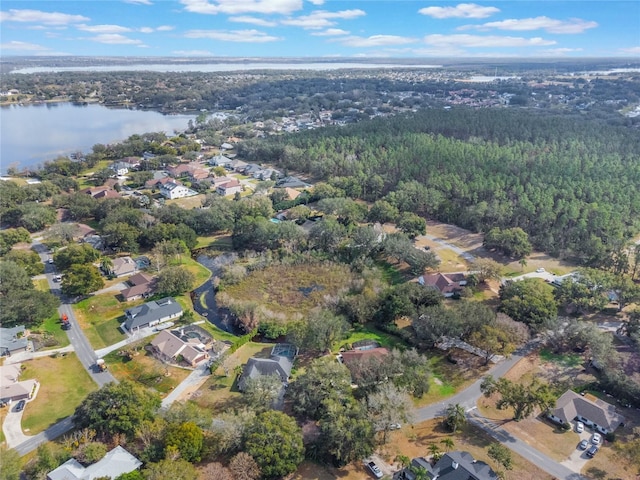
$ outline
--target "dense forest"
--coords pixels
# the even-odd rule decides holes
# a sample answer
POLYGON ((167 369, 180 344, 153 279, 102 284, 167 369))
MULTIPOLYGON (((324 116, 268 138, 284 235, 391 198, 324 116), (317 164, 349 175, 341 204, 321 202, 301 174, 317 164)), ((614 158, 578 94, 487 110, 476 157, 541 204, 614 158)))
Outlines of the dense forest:
POLYGON ((384 120, 376 119, 342 127, 328 128, 243 143, 239 152, 250 161, 273 163, 285 169, 307 173, 336 187, 336 194, 373 201, 384 199, 402 211, 410 211, 477 231, 486 231, 492 228, 520 227, 528 233, 534 246, 556 255, 575 255, 588 265, 606 266, 614 250, 620 250, 633 234, 640 230, 640 194, 637 188, 640 183, 640 137, 631 130, 573 116, 556 116, 521 110, 486 109, 476 110, 454 108, 423 111, 384 120))

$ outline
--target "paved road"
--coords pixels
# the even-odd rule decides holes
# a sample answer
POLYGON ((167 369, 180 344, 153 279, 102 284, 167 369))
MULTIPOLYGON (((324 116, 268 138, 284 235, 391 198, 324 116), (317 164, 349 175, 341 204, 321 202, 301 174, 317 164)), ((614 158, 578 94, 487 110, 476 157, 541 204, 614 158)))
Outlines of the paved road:
POLYGON ((68 432, 73 429, 73 421, 71 416, 70 416, 55 424, 39 434, 29 437, 29 439, 13 448, 22 456, 36 449, 40 445, 56 438, 68 432))
MULTIPOLYGON (((414 417, 414 423, 418 423, 435 418, 441 417, 446 414, 446 409, 449 404, 459 404, 464 407, 470 422, 486 431, 493 437, 556 478, 566 480, 584 480, 584 478, 566 466, 560 464, 528 444, 516 438, 510 433, 499 427, 480 415, 476 410, 476 405, 483 392, 479 389, 483 379, 479 379, 469 387, 444 401, 421 408, 416 411, 414 417)), ((537 347, 537 341, 533 341, 506 360, 492 367, 488 372, 495 378, 500 378, 505 374, 520 360, 528 353, 537 347)))
POLYGON ((426 238, 440 245, 453 251, 459 255, 466 260, 472 262, 475 260, 475 257, 467 251, 463 249, 432 235, 426 234, 421 236, 426 238))
POLYGON ((209 368, 207 362, 203 362, 194 369, 189 376, 186 377, 179 385, 175 387, 173 391, 162 400, 161 408, 165 409, 169 408, 171 404, 180 398, 183 393, 189 389, 196 390, 209 378, 209 368))

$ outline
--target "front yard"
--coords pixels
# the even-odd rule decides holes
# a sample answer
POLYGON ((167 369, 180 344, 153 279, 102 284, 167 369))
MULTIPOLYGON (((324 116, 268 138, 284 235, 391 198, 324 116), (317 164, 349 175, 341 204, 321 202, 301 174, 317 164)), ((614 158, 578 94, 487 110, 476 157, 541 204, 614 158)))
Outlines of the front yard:
POLYGON ((36 379, 41 384, 36 398, 26 404, 22 421, 22 427, 25 434, 32 435, 39 433, 53 424, 74 413, 75 409, 89 393, 98 388, 89 374, 83 367, 74 352, 63 355, 39 358, 23 363, 26 368, 20 377, 24 379, 36 379))
POLYGON ((120 302, 114 293, 110 292, 90 297, 73 306, 75 315, 84 333, 94 349, 100 349, 108 346, 125 339, 126 335, 119 329, 119 325, 124 321, 124 310, 140 304, 145 300, 139 300, 131 302, 120 302))

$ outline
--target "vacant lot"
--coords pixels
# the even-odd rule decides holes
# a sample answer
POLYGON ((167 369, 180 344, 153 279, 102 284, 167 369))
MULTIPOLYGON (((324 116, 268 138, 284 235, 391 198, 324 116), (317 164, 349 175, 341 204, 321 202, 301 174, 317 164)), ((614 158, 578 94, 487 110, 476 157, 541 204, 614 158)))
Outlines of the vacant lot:
POLYGON ((63 356, 41 358, 22 363, 27 368, 20 377, 24 379, 37 379, 41 384, 36 398, 27 404, 24 411, 22 426, 25 433, 31 435, 39 433, 54 423, 72 414, 76 408, 89 393, 98 388, 81 364, 74 353, 70 353, 63 356))
POLYGON ((139 383, 148 388, 152 388, 162 394, 167 394, 189 375, 190 370, 169 366, 165 364, 148 353, 143 347, 151 339, 147 339, 138 344, 137 351, 135 346, 128 346, 127 349, 132 352, 132 356, 121 355, 120 351, 114 351, 106 356, 105 360, 110 371, 119 380, 128 379, 139 383))
POLYGON ((349 288, 353 277, 348 266, 329 262, 295 265, 275 265, 251 273, 237 285, 224 286, 224 293, 234 301, 254 302, 273 312, 289 315, 296 313, 303 315, 307 313, 314 307, 325 303, 325 296, 333 297, 342 291, 349 288))
MULTIPOLYGON (((453 450, 462 450, 470 452, 475 459, 487 462, 493 469, 500 470, 495 462, 488 457, 487 448, 493 441, 490 437, 480 430, 470 425, 465 426, 461 431, 453 435, 443 429, 439 421, 431 420, 417 425, 407 426, 398 431, 392 433, 387 444, 380 447, 377 451, 387 463, 394 465, 394 470, 400 470, 400 465, 394 462, 398 455, 404 455, 410 458, 421 456, 429 456, 429 445, 437 445, 439 450, 444 452, 445 448, 441 441, 450 437, 454 443, 453 450)), ((340 469, 322 466, 309 462, 305 462, 294 476, 292 480, 327 480, 331 479, 352 480, 361 480, 367 478, 372 478, 360 461, 340 469)), ((512 453, 514 468, 506 474, 508 479, 529 480, 550 480, 551 477, 519 455, 512 453)))
POLYGON ((80 302, 74 306, 74 313, 80 325, 92 346, 96 350, 116 343, 126 338, 118 327, 124 320, 124 310, 133 306, 141 304, 145 300, 140 300, 132 302, 120 302, 114 293, 112 292, 93 296, 80 302))

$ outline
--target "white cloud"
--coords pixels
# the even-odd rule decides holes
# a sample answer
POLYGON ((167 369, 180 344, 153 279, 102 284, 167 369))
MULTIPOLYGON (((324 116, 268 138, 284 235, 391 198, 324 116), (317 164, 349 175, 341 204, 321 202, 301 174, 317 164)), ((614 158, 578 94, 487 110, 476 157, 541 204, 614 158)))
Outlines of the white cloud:
POLYGON ((307 29, 317 29, 330 27, 336 25, 336 19, 351 19, 366 15, 365 11, 358 9, 353 9, 347 10, 333 12, 321 10, 314 11, 308 15, 301 16, 280 21, 282 24, 301 27, 307 29))
POLYGON ((375 47, 395 45, 402 45, 417 42, 415 38, 406 37, 391 35, 375 35, 367 37, 351 36, 332 40, 337 41, 343 45, 351 47, 375 47))
POLYGON ((336 36, 349 35, 350 33, 351 32, 341 29, 334 28, 330 28, 328 29, 323 31, 310 33, 312 34, 310 35, 317 36, 336 36))
POLYGON ((537 46, 545 46, 557 44, 552 40, 547 40, 540 37, 529 38, 504 36, 484 36, 464 34, 443 35, 441 34, 432 34, 424 37, 425 44, 441 47, 468 47, 472 48, 487 47, 514 47, 537 46))
POLYGON ((94 37, 91 37, 90 40, 100 43, 109 44, 120 44, 141 45, 142 41, 134 39, 131 39, 123 35, 117 34, 101 34, 94 37))
POLYGON ((11 41, 9 42, 0 44, 0 49, 3 50, 26 51, 35 51, 39 52, 44 51, 48 51, 49 48, 36 44, 26 42, 18 41, 11 41))
POLYGON ((205 50, 177 50, 170 52, 174 55, 185 56, 189 57, 198 56, 210 56, 214 55, 209 51, 205 50))
POLYGON ((588 29, 597 27, 598 23, 594 21, 588 21, 577 18, 572 18, 568 20, 562 20, 554 19, 544 16, 521 19, 509 19, 501 21, 490 22, 480 25, 467 25, 459 27, 458 30, 483 30, 496 29, 514 31, 528 31, 541 29, 550 33, 561 34, 574 34, 581 33, 588 29))
POLYGON ((500 11, 497 7, 483 6, 471 3, 463 3, 452 7, 451 6, 443 7, 436 6, 421 8, 418 13, 440 19, 449 18, 486 18, 500 11))
POLYGON ((279 14, 288 15, 303 8, 303 0, 196 0, 179 0, 185 6, 185 10, 193 13, 208 14, 215 14, 222 13, 235 15, 236 14, 251 13, 274 14, 279 14))
POLYGON ((637 47, 620 48, 619 50, 621 53, 635 55, 640 55, 640 46, 635 46, 637 47))
POLYGON ((175 29, 175 27, 173 26, 167 25, 163 25, 156 28, 156 31, 171 31, 175 29))
POLYGON ((84 31, 92 33, 104 34, 113 33, 120 33, 129 32, 132 30, 129 28, 117 25, 106 25, 108 24, 100 25, 94 25, 92 26, 83 24, 77 26, 78 29, 84 31))
POLYGON ((125 4, 126 3, 141 5, 153 5, 153 3, 149 0, 124 0, 125 4))
POLYGON ((39 23, 49 25, 64 25, 72 23, 86 22, 91 20, 90 18, 79 15, 74 15, 55 12, 45 12, 37 10, 33 10, 25 9, 21 10, 15 9, 11 9, 8 11, 4 11, 0 12, 0 22, 8 21, 11 22, 20 22, 39 23))
POLYGON ((269 35, 263 32, 256 30, 236 30, 232 31, 212 30, 193 30, 187 32, 185 35, 186 38, 204 38, 223 41, 246 43, 266 43, 281 40, 279 37, 269 35))
POLYGON ((233 17, 229 17, 228 20, 232 22, 243 23, 247 23, 265 27, 272 27, 277 25, 277 22, 259 18, 248 16, 237 16, 233 17))
POLYGON ((309 0, 310 3, 317 6, 323 5, 325 3, 324 0, 309 0))

